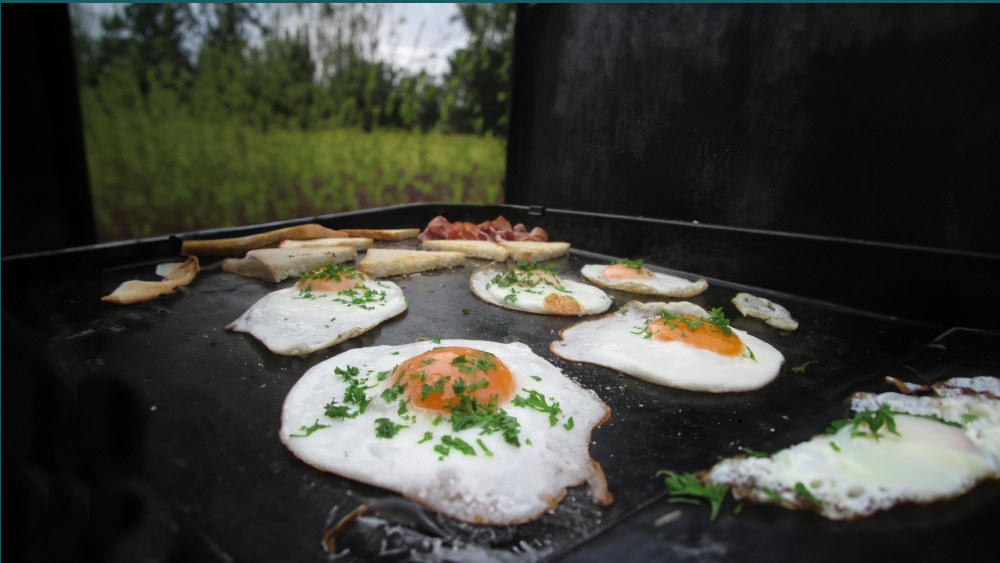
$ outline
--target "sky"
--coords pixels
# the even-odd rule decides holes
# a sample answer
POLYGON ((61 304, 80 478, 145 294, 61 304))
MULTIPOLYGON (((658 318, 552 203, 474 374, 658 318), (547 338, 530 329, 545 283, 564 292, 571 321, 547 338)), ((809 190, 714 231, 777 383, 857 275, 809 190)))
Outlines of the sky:
MULTIPOLYGON (((399 4, 385 4, 386 11, 376 56, 408 71, 414 73, 425 70, 431 75, 441 77, 448 69, 448 57, 456 50, 466 45, 470 36, 460 22, 450 22, 451 17, 458 14, 457 5, 440 3, 434 4, 403 3, 399 4), (394 23, 396 36, 389 36, 394 23)), ((99 33, 99 17, 113 12, 123 5, 119 3, 81 4, 87 12, 76 12, 95 15, 82 22, 93 36, 99 33)))
POLYGON ((449 23, 449 18, 458 13, 457 6, 453 4, 388 4, 389 22, 395 16, 404 18, 405 23, 399 26, 398 46, 391 50, 387 41, 382 41, 384 47, 380 49, 392 63, 412 71, 427 70, 428 74, 440 76, 448 70, 447 59, 450 54, 466 45, 469 39, 469 34, 460 22, 449 23))

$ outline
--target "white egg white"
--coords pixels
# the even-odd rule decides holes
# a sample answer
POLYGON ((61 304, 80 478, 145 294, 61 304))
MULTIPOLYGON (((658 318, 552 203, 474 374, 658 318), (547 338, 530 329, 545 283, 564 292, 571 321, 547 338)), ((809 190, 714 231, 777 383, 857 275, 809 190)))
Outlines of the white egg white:
POLYGON ((609 279, 601 276, 608 265, 591 264, 584 266, 581 270, 581 275, 593 284, 606 288, 640 294, 679 298, 689 298, 704 292, 708 287, 707 281, 702 278, 691 280, 658 272, 652 272, 654 277, 649 279, 609 279))
POLYGON ((877 438, 866 423, 845 425, 833 434, 821 435, 763 458, 742 456, 721 461, 706 474, 707 482, 731 487, 735 497, 762 502, 777 502, 790 508, 811 509, 830 519, 853 519, 888 509, 901 502, 928 502, 955 497, 968 491, 979 482, 1000 476, 997 424, 1000 419, 1000 400, 985 396, 969 397, 962 404, 930 397, 905 397, 895 392, 881 395, 862 395, 851 404, 862 412, 873 412, 884 406, 912 411, 915 415, 897 413, 893 415, 895 434, 885 424, 877 430, 877 438))
POLYGON ((551 344, 550 349, 555 355, 571 361, 586 362, 604 366, 656 384, 696 391, 721 392, 736 392, 757 389, 769 383, 777 376, 784 361, 783 355, 771 345, 738 329, 731 329, 747 347, 741 356, 726 356, 686 344, 682 340, 667 342, 645 337, 644 327, 663 309, 676 315, 709 316, 703 308, 688 302, 658 302, 644 303, 633 301, 623 306, 619 311, 591 320, 580 322, 562 331, 559 340, 551 344))
POLYGON ((606 311, 611 305, 611 298, 600 289, 587 284, 558 278, 559 285, 542 283, 532 286, 509 285, 505 286, 496 282, 497 278, 506 272, 505 268, 498 266, 488 266, 475 270, 470 277, 470 288, 475 295, 484 301, 504 308, 542 314, 573 316, 597 314, 606 311), (553 306, 552 301, 562 299, 573 299, 578 305, 575 311, 561 311, 553 306))
POLYGON ((300 290, 294 286, 272 292, 261 298, 237 319, 228 325, 227 329, 251 334, 273 352, 285 355, 301 355, 332 346, 361 334, 406 310, 408 306, 401 288, 392 282, 368 280, 362 284, 366 289, 355 288, 352 293, 338 292, 325 293, 300 290), (354 303, 366 290, 371 292, 369 298, 354 303))
POLYGON ((464 340, 422 341, 399 346, 380 346, 352 349, 323 362, 308 370, 290 391, 283 405, 280 439, 298 458, 320 469, 401 494, 451 518, 472 523, 499 525, 527 522, 554 508, 565 494, 565 488, 589 482, 594 501, 604 506, 612 501, 602 470, 589 454, 592 430, 609 416, 609 408, 591 391, 582 388, 523 344, 464 340), (549 406, 557 402, 560 409, 553 422, 547 413, 511 402, 499 406, 519 423, 518 445, 511 444, 500 432, 484 433, 480 426, 455 430, 447 414, 403 403, 404 399, 382 395, 392 384, 391 370, 408 359, 438 347, 464 346, 492 353, 510 369, 517 386, 517 396, 528 397, 530 389, 544 396, 549 406), (356 367, 355 386, 364 388, 368 402, 363 410, 344 395, 350 385, 343 374, 356 367), (325 409, 330 402, 351 407, 354 417, 330 418, 325 409), (380 419, 399 428, 393 437, 378 437, 375 431, 380 419), (455 438, 472 447, 472 453, 463 453, 445 442, 455 438))

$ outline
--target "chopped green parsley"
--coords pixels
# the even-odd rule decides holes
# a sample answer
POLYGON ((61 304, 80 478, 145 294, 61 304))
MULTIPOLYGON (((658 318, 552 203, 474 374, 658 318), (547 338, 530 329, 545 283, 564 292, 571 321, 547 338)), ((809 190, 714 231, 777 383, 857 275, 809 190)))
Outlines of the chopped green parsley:
POLYGON ((540 412, 548 414, 550 426, 555 426, 558 420, 558 416, 561 412, 561 408, 559 403, 555 401, 549 404, 545 396, 534 390, 527 390, 529 394, 526 398, 519 395, 512 398, 512 404, 515 406, 531 408, 540 412))
POLYGON ((852 420, 845 419, 833 421, 827 429, 827 434, 834 434, 846 426, 851 426, 850 436, 855 437, 873 437, 877 442, 882 436, 878 433, 884 426, 891 434, 899 435, 893 416, 895 414, 889 406, 884 406, 875 411, 865 411, 857 413, 852 420), (869 427, 867 432, 862 429, 862 425, 869 427))
POLYGON ((696 475, 689 473, 678 473, 667 470, 661 470, 656 473, 656 477, 665 476, 664 482, 672 499, 668 501, 692 504, 700 504, 702 499, 706 500, 710 503, 711 509, 710 520, 715 522, 724 499, 728 491, 728 486, 716 484, 704 484, 696 475))
POLYGON ((301 434, 291 434, 290 437, 296 438, 300 438, 307 437, 313 433, 321 429, 330 427, 328 425, 320 424, 317 419, 312 426, 301 426, 300 429, 301 434))
POLYGON ((384 417, 376 419, 376 426, 375 433, 377 437, 386 439, 393 438, 402 429, 408 427, 403 425, 393 423, 390 419, 384 417))

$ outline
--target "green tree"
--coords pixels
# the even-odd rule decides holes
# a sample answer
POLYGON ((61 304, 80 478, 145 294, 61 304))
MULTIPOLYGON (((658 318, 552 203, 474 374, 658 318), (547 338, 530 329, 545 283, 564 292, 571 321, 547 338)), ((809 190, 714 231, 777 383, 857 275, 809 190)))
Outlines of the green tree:
POLYGON ((194 30, 196 25, 190 4, 147 4, 127 4, 121 12, 102 18, 103 33, 98 50, 102 68, 123 62, 135 75, 142 93, 147 95, 154 86, 173 90, 179 93, 186 93, 193 77, 194 70, 190 55, 184 44, 185 35, 194 30))
POLYGON ((315 68, 304 33, 299 31, 294 34, 287 33, 282 37, 274 37, 267 39, 262 47, 251 52, 249 63, 248 91, 253 102, 252 115, 253 123, 265 131, 272 126, 302 129, 309 128, 315 87, 313 83, 315 68))
POLYGON ((260 23, 260 18, 255 6, 243 4, 212 4, 202 6, 202 18, 205 29, 197 64, 197 77, 193 88, 192 113, 200 118, 217 121, 233 119, 249 122, 254 105, 248 82, 250 78, 247 68, 248 35, 255 29, 266 35, 268 29, 260 23))
POLYGON ((385 6, 378 4, 323 4, 309 6, 301 10, 311 10, 305 15, 318 22, 316 35, 315 50, 320 60, 319 78, 322 116, 336 125, 361 128, 367 131, 386 126, 400 126, 397 109, 398 101, 397 81, 400 74, 387 62, 378 60, 379 30, 385 19, 385 6))
POLYGON ((459 4, 459 19, 470 33, 471 39, 468 46, 455 52, 449 59, 450 70, 447 81, 442 110, 442 120, 447 131, 483 134, 506 135, 509 127, 509 103, 512 74, 513 46, 513 33, 516 7, 511 4, 459 4))

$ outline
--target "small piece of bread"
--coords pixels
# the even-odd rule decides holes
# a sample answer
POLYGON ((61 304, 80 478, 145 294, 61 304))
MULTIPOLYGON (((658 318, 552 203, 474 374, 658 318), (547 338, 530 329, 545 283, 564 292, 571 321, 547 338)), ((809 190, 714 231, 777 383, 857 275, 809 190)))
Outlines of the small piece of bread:
POLYGON ((524 241, 499 241, 499 244, 510 250, 510 258, 516 261, 523 262, 532 262, 550 260, 566 255, 570 247, 570 243, 566 242, 546 242, 524 241))
POLYGON ((344 237, 346 238, 324 238, 305 240, 294 240, 290 239, 282 241, 279 245, 279 248, 325 248, 337 246, 345 246, 353 248, 356 250, 366 250, 371 247, 374 239, 368 238, 344 237))
POLYGON ((496 261, 505 261, 510 255, 510 251, 506 248, 492 241, 470 240, 428 240, 422 242, 422 249, 430 251, 451 251, 463 253, 466 257, 486 259, 496 261))
POLYGON ((338 237, 347 237, 343 232, 330 229, 317 224, 305 224, 300 226, 289 227, 242 237, 210 240, 186 240, 182 242, 181 254, 186 255, 209 256, 242 256, 250 250, 274 245, 285 239, 308 239, 338 237))
POLYGON ((745 316, 750 316, 764 320, 766 324, 785 330, 796 330, 799 324, 784 307, 767 299, 740 292, 732 300, 737 309, 745 316))
POLYGON ((374 248, 367 251, 366 255, 358 262, 358 269, 371 277, 376 278, 413 273, 422 271, 460 266, 464 264, 465 255, 459 252, 411 250, 401 249, 380 249, 374 248))
POLYGON ((348 247, 330 247, 326 248, 271 248, 250 250, 244 258, 230 258, 222 261, 222 269, 227 272, 272 282, 278 282, 327 265, 345 262, 354 259, 357 253, 355 249, 348 247))
POLYGON ((172 293, 176 287, 187 285, 193 280, 200 268, 198 257, 189 255, 184 263, 159 264, 156 268, 156 274, 165 279, 158 281, 131 280, 124 282, 110 294, 102 297, 102 301, 126 305, 150 300, 161 295, 172 293))
POLYGON ((408 228, 404 229, 341 229, 348 237, 363 237, 378 240, 397 241, 412 238, 416 238, 422 230, 414 228, 408 228))

